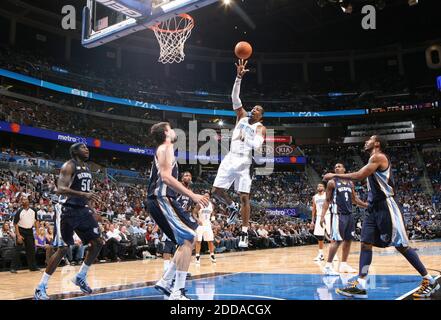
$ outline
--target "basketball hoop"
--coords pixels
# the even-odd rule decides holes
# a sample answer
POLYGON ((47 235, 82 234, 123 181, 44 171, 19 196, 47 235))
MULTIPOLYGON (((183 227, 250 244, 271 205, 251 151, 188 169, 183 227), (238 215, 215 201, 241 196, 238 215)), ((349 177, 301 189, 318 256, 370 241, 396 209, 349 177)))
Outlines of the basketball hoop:
POLYGON ((164 64, 170 63, 179 63, 183 61, 185 57, 184 48, 186 40, 190 37, 194 24, 194 20, 189 14, 180 14, 151 27, 155 34, 160 46, 160 55, 158 61, 164 64))

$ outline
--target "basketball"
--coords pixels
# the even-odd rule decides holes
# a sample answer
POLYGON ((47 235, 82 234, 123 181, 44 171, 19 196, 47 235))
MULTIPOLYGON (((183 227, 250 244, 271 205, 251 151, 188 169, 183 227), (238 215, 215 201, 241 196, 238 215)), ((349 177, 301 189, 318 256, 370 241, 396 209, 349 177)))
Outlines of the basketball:
POLYGON ((243 59, 247 59, 251 56, 253 51, 252 47, 248 42, 242 41, 238 43, 237 43, 235 47, 235 54, 238 58, 243 59))

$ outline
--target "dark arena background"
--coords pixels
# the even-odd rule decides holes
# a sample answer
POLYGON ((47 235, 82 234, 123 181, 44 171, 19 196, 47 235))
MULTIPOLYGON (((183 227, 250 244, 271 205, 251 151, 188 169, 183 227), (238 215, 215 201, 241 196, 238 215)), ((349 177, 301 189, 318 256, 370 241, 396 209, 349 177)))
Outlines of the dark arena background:
MULTIPOLYGON (((352 202, 353 240, 346 264, 340 247, 332 263, 327 262, 339 214, 332 212, 332 235, 325 232, 323 249, 318 249, 321 238, 315 231, 321 215, 313 198, 321 181, 340 162, 348 173, 357 172, 367 164, 370 155, 363 148, 372 135, 386 140, 391 171, 377 167, 376 176, 394 176, 393 197, 401 209, 389 228, 399 229, 399 235, 408 238, 413 255, 404 256, 392 246, 375 248, 365 287, 368 300, 440 300, 441 257, 441 2, 437 0, 176 0, 168 1, 108 0, 0 0, 0 300, 49 298, 53 300, 163 300, 169 298, 154 288, 167 266, 163 234, 149 210, 147 195, 157 145, 149 129, 158 122, 167 121, 178 133, 179 180, 186 170, 192 174, 191 188, 196 195, 211 191, 222 158, 227 154, 236 120, 231 94, 236 74, 235 44, 245 40, 254 48, 242 80, 240 98, 247 113, 260 104, 265 110, 262 122, 267 131, 259 164, 251 166, 250 223, 246 231, 249 246, 243 246, 243 221, 227 224, 230 208, 212 195, 213 211, 207 221, 214 234, 214 261, 204 236, 198 258, 193 250, 186 282, 186 297, 196 300, 359 300, 340 294, 343 288, 360 286, 359 269, 363 225, 373 212, 352 202), (87 275, 87 283, 94 291, 86 294, 70 280, 81 270, 92 247, 76 234, 59 266, 47 282, 45 297, 38 292, 50 258, 60 250, 55 243, 57 208, 65 208, 57 194, 61 167, 70 158, 69 149, 73 143, 84 143, 91 153, 87 162, 93 177, 93 190, 99 201, 91 201, 88 208, 94 211, 99 224, 96 230, 104 244, 87 275), (426 278, 414 266, 416 253, 426 269, 426 278), (169 24, 175 17, 190 25, 169 24)), ((355 195, 362 202, 371 201, 365 178, 354 182, 355 195)), ((227 194, 242 208, 244 197, 231 188, 227 194)))

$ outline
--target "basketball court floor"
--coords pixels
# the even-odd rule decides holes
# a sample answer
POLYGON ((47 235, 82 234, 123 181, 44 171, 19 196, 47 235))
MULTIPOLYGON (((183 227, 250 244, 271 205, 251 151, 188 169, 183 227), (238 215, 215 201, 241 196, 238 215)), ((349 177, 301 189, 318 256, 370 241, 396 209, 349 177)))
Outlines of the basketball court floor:
MULTIPOLYGON (((231 253, 217 255, 217 264, 212 264, 206 254, 201 257, 201 266, 196 266, 193 262, 190 268, 192 276, 187 286, 189 295, 192 299, 215 300, 329 300, 347 299, 336 294, 334 289, 346 285, 356 274, 343 274, 339 276, 324 276, 321 271, 324 264, 312 261, 317 252, 317 245, 285 248, 231 253)), ((163 300, 164 296, 160 295, 152 286, 161 275, 163 267, 162 259, 97 264, 89 271, 89 282, 95 293, 86 297, 69 281, 80 267, 66 266, 58 269, 49 283, 48 292, 52 299, 85 300, 163 300)), ((420 278, 406 260, 392 248, 375 249, 369 284, 369 300, 380 300, 411 299, 411 293, 419 286, 420 278)), ((31 299, 34 289, 41 277, 42 272, 19 271, 18 275, 5 272, 0 274, 0 299, 31 299)), ((416 249, 432 275, 437 276, 440 282, 441 256, 441 240, 425 242, 415 242, 411 245, 416 249)), ((358 269, 359 243, 354 243, 349 259, 349 264, 358 269)))

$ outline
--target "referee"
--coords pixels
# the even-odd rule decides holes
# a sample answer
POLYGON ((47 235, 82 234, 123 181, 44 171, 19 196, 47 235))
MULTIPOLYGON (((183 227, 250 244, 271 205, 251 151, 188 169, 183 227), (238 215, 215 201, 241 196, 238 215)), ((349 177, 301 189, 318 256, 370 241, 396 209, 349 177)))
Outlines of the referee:
POLYGON ((35 241, 33 233, 33 225, 38 231, 38 226, 37 215, 35 211, 29 207, 29 200, 24 197, 22 201, 22 208, 19 209, 15 215, 14 219, 14 223, 17 240, 17 248, 19 251, 18 247, 24 244, 25 248, 28 266, 31 271, 40 271, 36 264, 36 258, 35 241))

